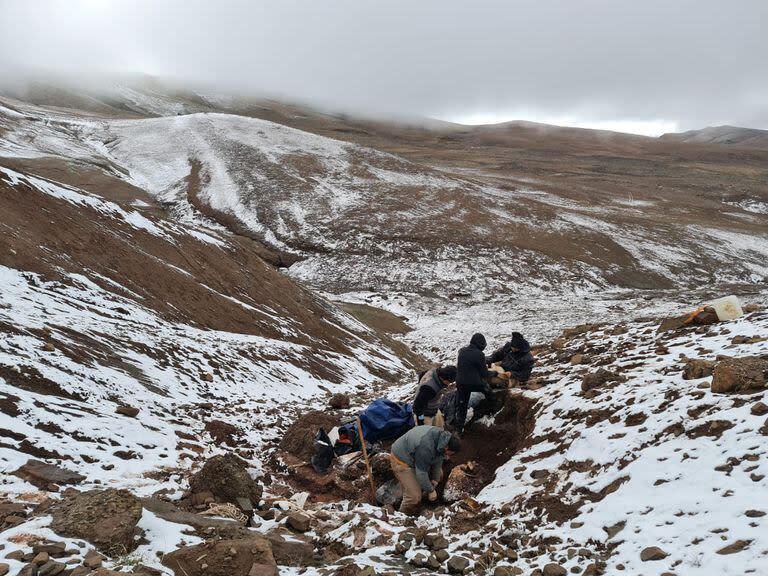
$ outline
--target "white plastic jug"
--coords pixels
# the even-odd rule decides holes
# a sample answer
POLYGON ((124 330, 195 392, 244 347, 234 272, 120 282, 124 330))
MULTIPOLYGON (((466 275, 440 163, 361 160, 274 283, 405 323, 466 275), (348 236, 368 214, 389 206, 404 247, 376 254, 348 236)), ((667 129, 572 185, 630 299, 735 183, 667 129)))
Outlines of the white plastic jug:
POLYGON ((743 311, 738 299, 734 294, 729 296, 723 297, 710 302, 708 305, 714 308, 719 320, 722 321, 732 320, 743 315, 743 311))

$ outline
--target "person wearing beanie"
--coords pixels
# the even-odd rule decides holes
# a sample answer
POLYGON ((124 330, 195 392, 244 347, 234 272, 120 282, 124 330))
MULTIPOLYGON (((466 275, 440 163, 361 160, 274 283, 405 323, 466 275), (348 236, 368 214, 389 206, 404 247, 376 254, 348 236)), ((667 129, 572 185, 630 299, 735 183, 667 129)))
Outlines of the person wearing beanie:
POLYGON ((444 459, 449 459, 462 448, 459 439, 450 433, 434 426, 425 426, 413 427, 393 443, 390 456, 391 468, 403 490, 403 499, 399 509, 401 512, 412 515, 416 513, 421 502, 423 494, 426 494, 429 502, 436 502, 438 497, 436 489, 443 476, 442 468, 444 459))
POLYGON ((510 340, 492 354, 488 359, 488 365, 498 373, 505 373, 516 380, 521 383, 527 382, 535 364, 535 360, 532 354, 530 345, 520 332, 513 332, 510 340))
POLYGON ((457 375, 456 379, 457 387, 455 430, 459 433, 463 432, 470 395, 472 391, 483 392, 487 397, 492 394, 487 381, 488 373, 485 356, 483 352, 487 344, 484 335, 476 332, 472 337, 468 346, 461 348, 458 354, 457 365, 457 375))
POLYGON ((444 417, 439 408, 444 389, 456 380, 456 366, 449 365, 444 367, 434 368, 426 371, 419 380, 417 392, 413 404, 413 411, 417 425, 422 424, 431 425, 444 429, 444 417))

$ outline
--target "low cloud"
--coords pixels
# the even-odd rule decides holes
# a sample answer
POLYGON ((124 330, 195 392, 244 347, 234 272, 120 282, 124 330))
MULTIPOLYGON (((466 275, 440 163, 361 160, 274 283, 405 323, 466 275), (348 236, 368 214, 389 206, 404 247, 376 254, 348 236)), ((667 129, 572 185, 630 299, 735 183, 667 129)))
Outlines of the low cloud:
POLYGON ((684 129, 727 123, 768 129, 768 33, 768 4, 762 0, 717 1, 697 0, 618 2, 613 0, 461 1, 325 1, 77 0, 4 0, 0 5, 0 77, 6 84, 33 76, 67 77, 74 81, 128 74, 151 74, 203 90, 277 96, 334 109, 378 115, 429 116, 465 121, 472 118, 566 119, 580 125, 656 127, 675 126, 684 129))

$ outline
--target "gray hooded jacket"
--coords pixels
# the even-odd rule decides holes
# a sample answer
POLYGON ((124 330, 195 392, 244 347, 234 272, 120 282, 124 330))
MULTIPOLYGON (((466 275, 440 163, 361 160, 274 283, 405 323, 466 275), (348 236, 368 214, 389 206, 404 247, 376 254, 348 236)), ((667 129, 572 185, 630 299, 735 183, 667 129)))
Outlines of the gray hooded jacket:
POLYGON ((414 469, 416 477, 421 487, 424 492, 431 492, 433 488, 431 482, 432 477, 436 479, 440 476, 445 453, 445 449, 451 437, 450 433, 436 427, 423 425, 414 427, 398 439, 392 446, 391 452, 396 458, 414 469))

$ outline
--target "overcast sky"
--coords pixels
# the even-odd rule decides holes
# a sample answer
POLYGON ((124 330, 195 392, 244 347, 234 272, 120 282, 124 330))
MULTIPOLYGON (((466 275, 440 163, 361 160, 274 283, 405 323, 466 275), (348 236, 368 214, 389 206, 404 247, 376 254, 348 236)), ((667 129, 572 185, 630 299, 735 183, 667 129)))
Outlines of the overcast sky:
POLYGON ((423 115, 470 123, 521 119, 649 133, 689 129, 724 123, 768 129, 768 0, 439 0, 306 0, 247 1, 235 0, 0 0, 0 81, 9 82, 33 74, 58 74, 73 78, 135 73, 172 77, 198 88, 206 86, 223 93, 235 90, 278 95, 343 111, 411 116, 423 115))

